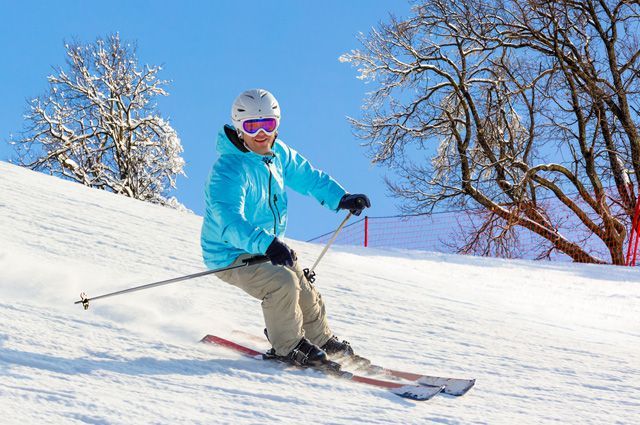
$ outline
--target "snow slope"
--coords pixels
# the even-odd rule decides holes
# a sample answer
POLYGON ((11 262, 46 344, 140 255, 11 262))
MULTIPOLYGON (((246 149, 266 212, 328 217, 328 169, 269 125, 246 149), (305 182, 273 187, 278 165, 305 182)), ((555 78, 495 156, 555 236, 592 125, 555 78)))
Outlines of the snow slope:
MULTIPOLYGON (((90 423, 101 424, 162 423, 429 423, 640 423, 640 271, 626 268, 489 259, 448 255, 342 247, 332 248, 319 267, 317 285, 324 297, 334 331, 379 364, 419 372, 477 378, 476 386, 462 398, 439 396, 427 402, 412 402, 377 389, 338 380, 307 371, 282 371, 221 349, 196 342, 208 332, 252 343, 238 330, 260 335, 263 327, 259 302, 213 276, 98 301, 87 311, 74 304, 83 290, 90 296, 203 270, 198 243, 201 218, 84 187, 0 162, 0 415, 2 423, 90 423)), ((323 247, 290 240, 305 265, 311 265, 323 247)))

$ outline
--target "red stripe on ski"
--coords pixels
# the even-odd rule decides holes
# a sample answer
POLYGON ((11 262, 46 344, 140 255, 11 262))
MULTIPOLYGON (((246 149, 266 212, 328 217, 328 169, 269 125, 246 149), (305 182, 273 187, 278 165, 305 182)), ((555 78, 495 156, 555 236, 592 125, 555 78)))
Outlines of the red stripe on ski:
POLYGON ((385 388, 399 388, 407 386, 407 384, 402 384, 395 382, 386 381, 357 375, 353 375, 350 380, 356 382, 360 382, 366 384, 377 386, 385 388))
POLYGON ((423 376, 424 375, 407 372, 400 371, 386 368, 383 368, 383 372, 386 374, 396 377, 409 380, 412 381, 416 381, 423 377, 423 376))
POLYGON ((227 347, 240 352, 248 356, 253 357, 261 357, 262 353, 247 347, 238 344, 220 337, 212 335, 207 335, 200 341, 203 342, 212 343, 227 347))

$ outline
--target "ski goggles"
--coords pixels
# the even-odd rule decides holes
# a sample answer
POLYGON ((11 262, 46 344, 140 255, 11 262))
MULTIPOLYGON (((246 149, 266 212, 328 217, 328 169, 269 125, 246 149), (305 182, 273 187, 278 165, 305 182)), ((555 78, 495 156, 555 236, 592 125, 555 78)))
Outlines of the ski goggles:
POLYGON ((255 135, 262 129, 267 135, 271 136, 275 132, 278 127, 278 120, 275 118, 261 118, 259 119, 252 119, 246 120, 242 122, 242 130, 246 133, 250 135, 255 135))

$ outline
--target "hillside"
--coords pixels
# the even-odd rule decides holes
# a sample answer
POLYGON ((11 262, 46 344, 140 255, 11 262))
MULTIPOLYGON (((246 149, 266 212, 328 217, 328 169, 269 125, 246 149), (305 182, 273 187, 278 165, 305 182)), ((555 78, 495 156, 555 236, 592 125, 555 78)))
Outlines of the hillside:
MULTIPOLYGON (((439 396, 427 402, 411 402, 378 389, 344 382, 309 371, 285 371, 197 342, 208 332, 251 343, 242 332, 261 335, 263 325, 259 302, 212 276, 95 302, 87 312, 73 303, 84 290, 90 296, 203 270, 199 246, 200 217, 106 193, 0 162, 0 413, 4 423, 90 423, 101 424, 162 423, 428 423, 637 423, 640 411, 640 273, 630 268, 490 259, 418 252, 347 247, 333 247, 317 270, 317 286, 323 295, 335 333, 351 342, 357 351, 386 366, 433 374, 477 378, 476 386, 462 398, 439 396)), ((303 264, 310 266, 323 247, 290 240, 303 264)))

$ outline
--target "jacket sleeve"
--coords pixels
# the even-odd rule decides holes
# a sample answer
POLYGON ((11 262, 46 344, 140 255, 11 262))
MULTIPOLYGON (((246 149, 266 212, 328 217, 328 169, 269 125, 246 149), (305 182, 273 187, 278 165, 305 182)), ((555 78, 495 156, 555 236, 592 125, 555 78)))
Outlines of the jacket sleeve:
POLYGON ((275 236, 267 231, 251 224, 246 218, 244 212, 247 184, 246 175, 240 170, 230 167, 213 167, 206 193, 207 213, 205 220, 212 219, 218 222, 220 230, 221 243, 226 243, 252 254, 264 254, 275 236))
POLYGON ((340 184, 328 174, 315 168, 301 155, 296 151, 278 140, 279 146, 283 153, 283 164, 285 179, 285 184, 294 190, 304 195, 310 195, 323 205, 333 211, 337 211, 339 202, 346 192, 340 184))

